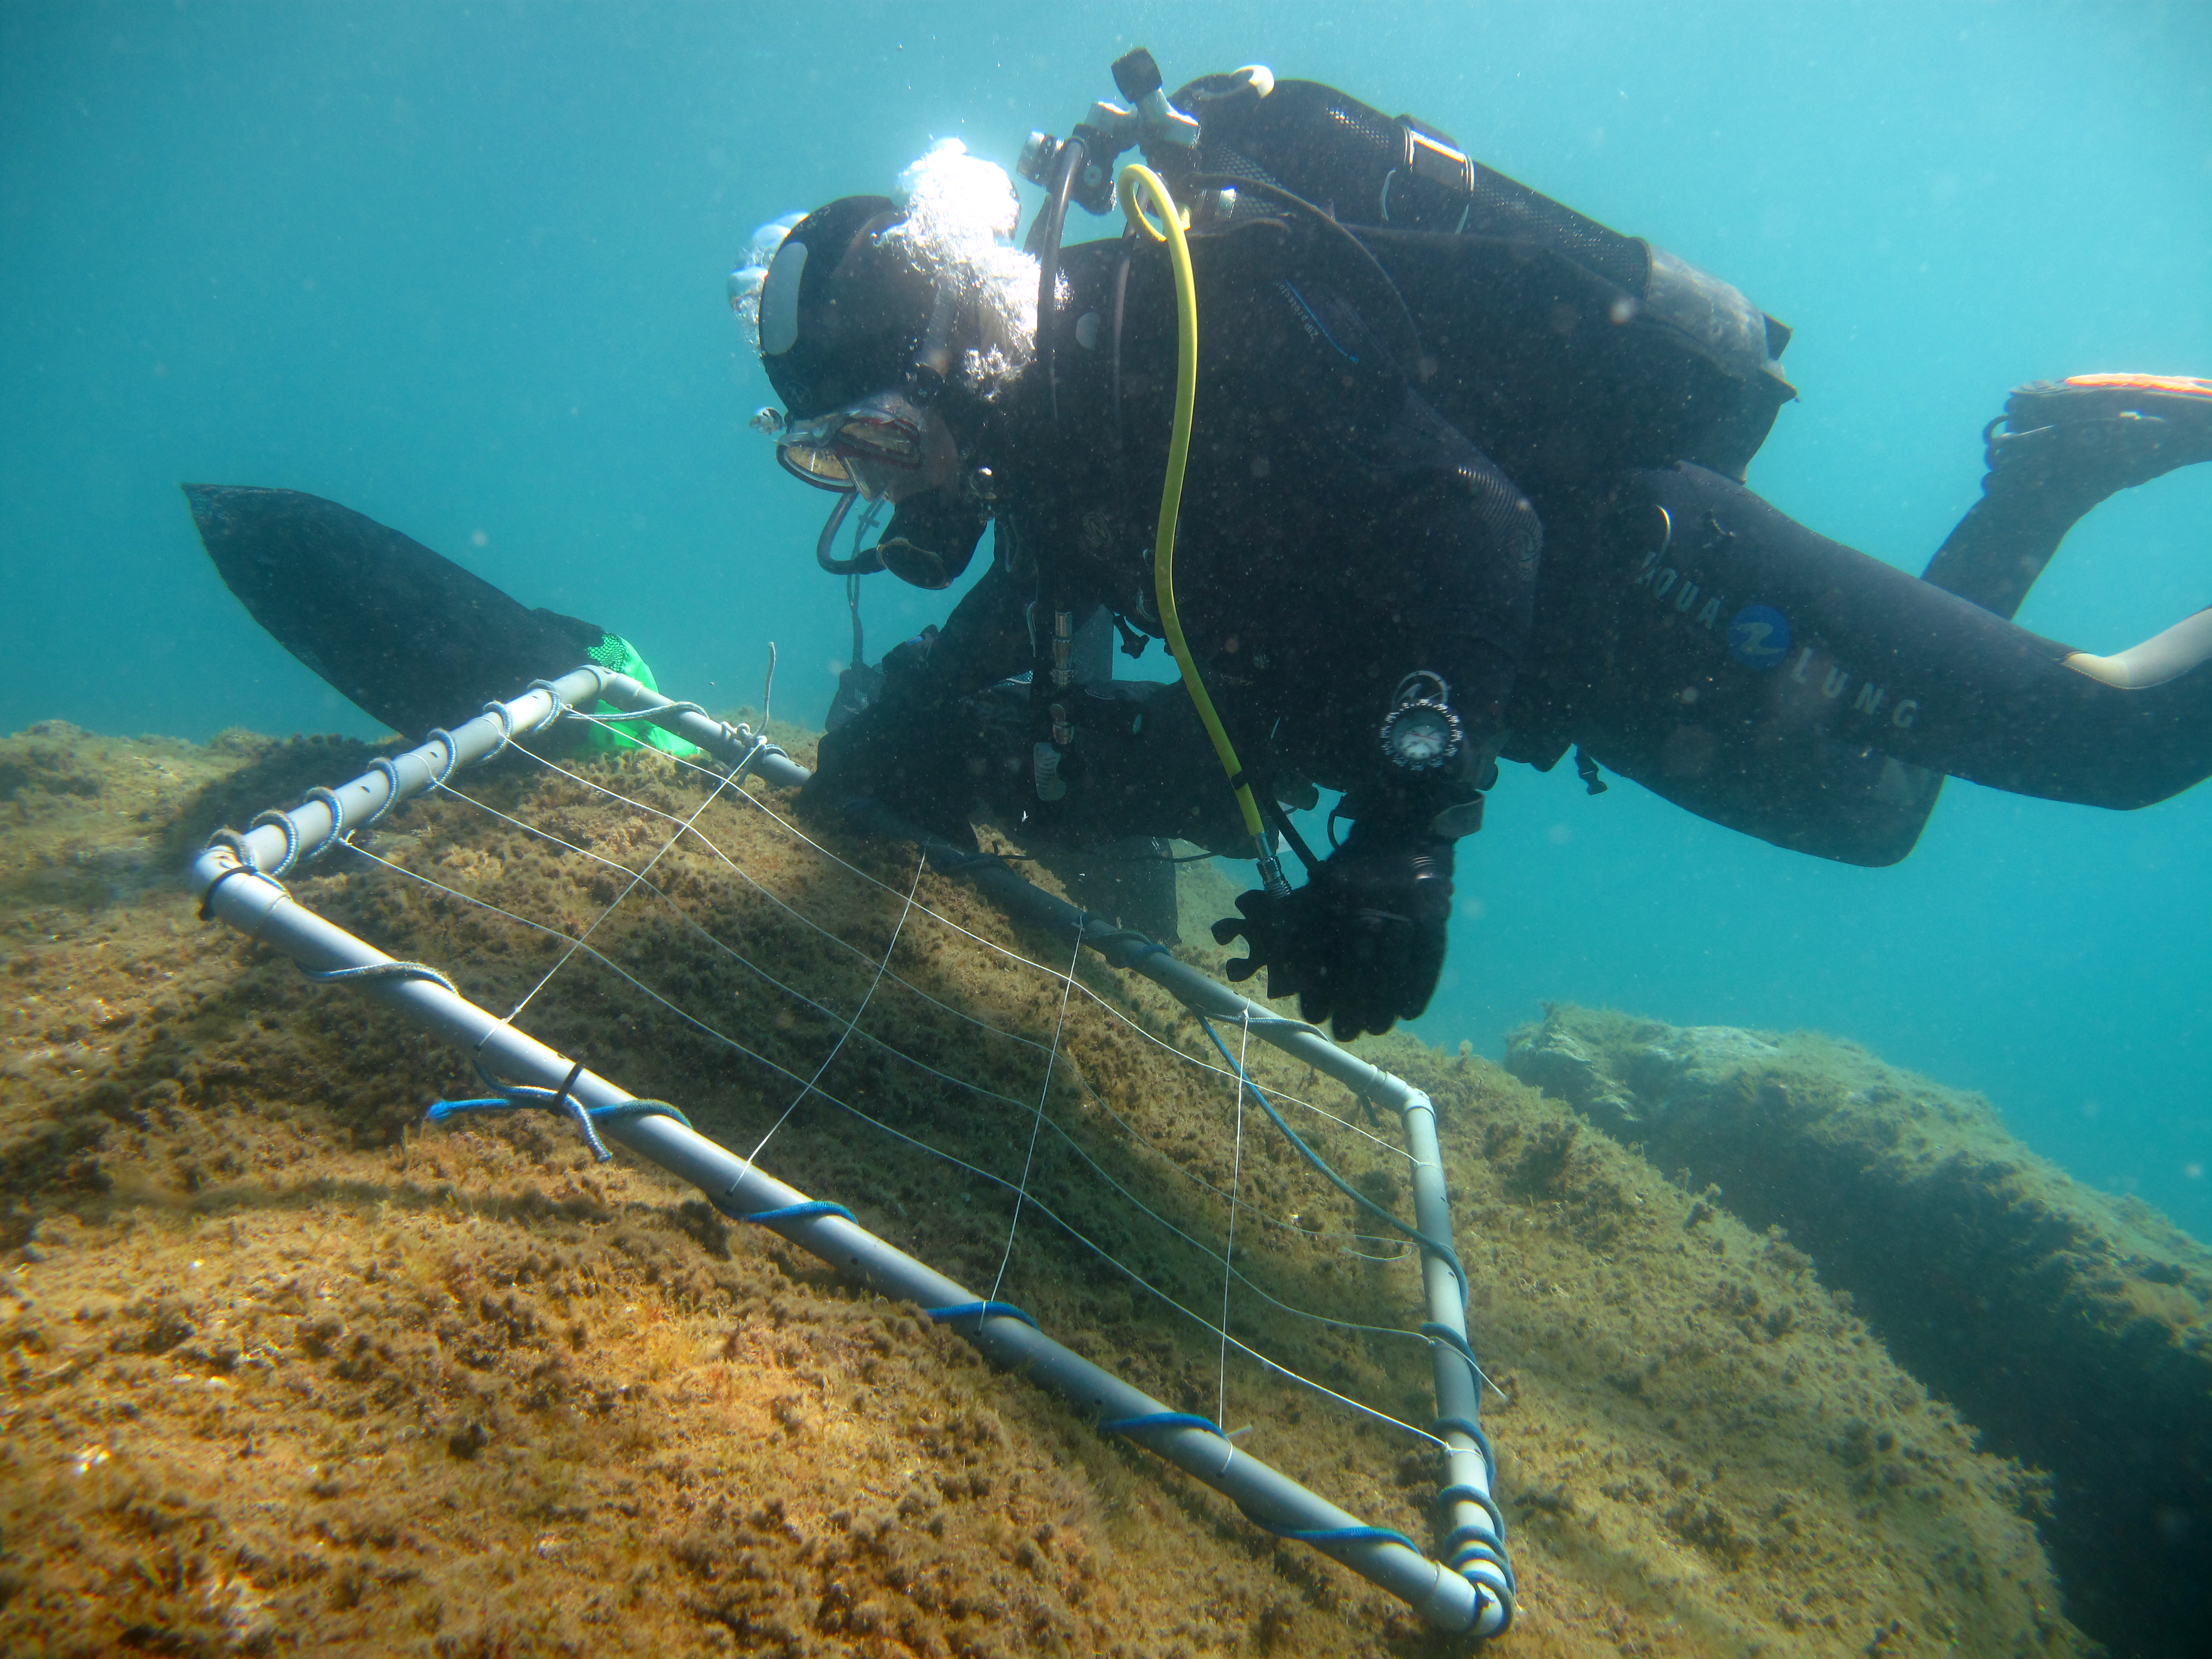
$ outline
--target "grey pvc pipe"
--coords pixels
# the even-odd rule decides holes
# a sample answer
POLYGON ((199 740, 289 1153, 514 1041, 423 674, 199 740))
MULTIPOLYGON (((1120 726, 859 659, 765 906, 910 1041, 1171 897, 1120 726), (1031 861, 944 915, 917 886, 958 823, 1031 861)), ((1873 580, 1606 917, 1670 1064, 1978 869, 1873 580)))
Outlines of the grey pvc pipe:
MULTIPOLYGON (((310 860, 345 833, 380 817, 399 801, 427 792, 449 775, 495 756, 510 740, 550 725, 568 707, 591 707, 603 697, 602 686, 617 677, 587 665, 505 702, 487 705, 487 712, 391 760, 388 772, 381 766, 283 813, 293 823, 300 858, 310 860)), ((236 837, 250 856, 241 861, 248 869, 279 872, 289 865, 289 849, 295 841, 279 824, 265 823, 236 837)), ((204 892, 207 881, 218 878, 209 862, 229 849, 211 846, 192 866, 194 886, 204 892)))
MULTIPOLYGON (((979 1297, 842 1216, 814 1213, 763 1224, 875 1291, 934 1310, 976 1309, 949 1321, 996 1362, 1022 1372, 1098 1419, 1167 1419, 1127 1431, 1158 1455, 1229 1498, 1263 1528, 1304 1540, 1406 1602, 1435 1627, 1484 1638, 1511 1624, 1515 1591, 1486 1504, 1448 1504, 1452 1535, 1479 1535, 1486 1547, 1454 1568, 1366 1528, 1357 1519, 1208 1431, 1186 1426, 1165 1406, 1065 1348, 1019 1318, 986 1311, 979 1297)), ((678 710, 628 677, 586 667, 528 692, 283 815, 294 828, 270 823, 199 854, 190 872, 204 911, 318 971, 387 964, 392 958, 293 901, 270 872, 356 827, 577 707, 605 700, 639 712, 724 760, 789 786, 811 775, 786 756, 698 713, 678 710)), ((980 865, 946 844, 914 836, 1017 908, 1155 979, 1191 1006, 1226 1019, 1252 1016, 1253 1032, 1402 1110, 1414 1159, 1418 1224, 1449 1237, 1449 1216, 1427 1097, 1338 1048, 1318 1032, 1229 992, 1132 933, 1107 929, 998 865, 980 865)), ((810 1199, 672 1119, 654 1116, 609 1121, 602 1134, 701 1188, 725 1212, 743 1218, 811 1204, 810 1199)), ((363 988, 475 1054, 498 1075, 554 1089, 570 1077, 574 1062, 431 980, 394 977, 362 981, 363 988)), ((1437 1344, 1436 1376, 1442 1416, 1474 1422, 1474 1385, 1464 1358, 1437 1344)), ((1424 1272, 1431 1318, 1465 1336, 1462 1294, 1448 1265, 1425 1253, 1424 1272)), ((1446 1428, 1450 1484, 1490 1495, 1487 1461, 1469 1435, 1446 1428)), ((586 1109, 611 1106, 634 1097, 586 1070, 568 1091, 586 1109)))

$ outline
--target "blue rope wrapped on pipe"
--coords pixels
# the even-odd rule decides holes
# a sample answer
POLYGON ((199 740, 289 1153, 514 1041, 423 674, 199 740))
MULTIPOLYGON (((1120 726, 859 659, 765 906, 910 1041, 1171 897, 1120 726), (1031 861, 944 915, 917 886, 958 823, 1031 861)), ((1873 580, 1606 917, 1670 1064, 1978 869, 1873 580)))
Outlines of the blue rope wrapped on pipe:
MULTIPOLYGON (((692 1127, 684 1113, 670 1103, 655 1100, 638 1098, 586 1110, 594 1124, 622 1121, 645 1116, 664 1116, 673 1120, 688 1128, 692 1127)), ((427 1114, 428 1121, 438 1121, 463 1111, 543 1109, 550 1104, 548 1101, 509 1098, 502 1096, 456 1100, 441 1099, 433 1103, 427 1114)), ((733 1217, 749 1221, 765 1219, 763 1216, 733 1217)), ((845 1214, 841 1206, 829 1206, 829 1209, 845 1214)), ((550 1091, 533 1091, 550 1096, 550 1091)), ((769 1212, 781 1219, 781 1212, 769 1212)))
POLYGON ((1307 1529, 1278 1528, 1244 1509, 1245 1518, 1277 1538, 1310 1544, 1382 1542, 1399 1544, 1419 1553, 1419 1547, 1404 1534, 1392 1529, 1363 1526, 1334 1528, 1307 1529))
POLYGON ((741 1212, 730 1207, 726 1201, 728 1194, 709 1198, 715 1208, 733 1219, 752 1224, 772 1225, 777 1223, 831 1217, 858 1222, 852 1212, 842 1205, 824 1200, 814 1200, 752 1212, 741 1212))
POLYGON ((1504 1574, 1510 1587, 1517 1588, 1517 1581, 1504 1551, 1504 1523, 1495 1503, 1487 1497, 1466 1486, 1445 1488, 1449 1502, 1470 1502, 1485 1511, 1492 1532, 1472 1522, 1450 1529, 1443 1541, 1440 1552, 1454 1570, 1463 1571, 1468 1565, 1477 1560, 1492 1563, 1504 1574))
MULTIPOLYGON (((617 1122, 645 1116, 665 1116, 689 1128, 692 1127, 685 1115, 669 1103, 638 1097, 598 1108, 586 1108, 568 1093, 582 1068, 580 1061, 568 1083, 557 1091, 522 1085, 502 1085, 487 1077, 487 1081, 501 1091, 499 1095, 458 1100, 440 1099, 432 1103, 426 1114, 428 1121, 438 1122, 464 1112, 550 1109, 570 1114, 579 1121, 599 1162, 611 1161, 612 1156, 597 1133, 597 1124, 617 1122)), ((369 969, 342 971, 341 976, 368 975, 369 969)), ((440 975, 428 974, 450 992, 453 988, 440 975)))
POLYGON ((1161 1412, 1103 1420, 1096 1425, 1101 1433, 1129 1434, 1154 1428, 1189 1428, 1210 1433, 1226 1441, 1230 1438, 1215 1423, 1203 1416, 1179 1412, 1161 1412))
POLYGON ((1451 1570, 1465 1574, 1469 1567, 1480 1564, 1494 1567, 1504 1578, 1508 1589, 1517 1597, 1517 1577, 1503 1550, 1479 1526, 1470 1523, 1451 1530, 1440 1547, 1440 1553, 1451 1570))
POLYGON ((403 797, 403 784, 393 760, 387 757, 374 757, 368 763, 369 773, 380 776, 387 786, 386 797, 356 828, 364 830, 378 823, 399 804, 403 797))
MULTIPOLYGON (((1469 1503, 1482 1510, 1489 1520, 1490 1532, 1470 1522, 1449 1530, 1439 1550, 1454 1571, 1463 1571, 1469 1563, 1478 1560, 1492 1563, 1504 1574, 1508 1584, 1517 1595, 1517 1582, 1505 1549, 1507 1529, 1503 1512, 1489 1493, 1470 1485, 1460 1484, 1443 1487, 1436 1499, 1438 1508, 1447 1510, 1455 1503, 1469 1503)), ((1437 1419, 1430 1425, 1433 1432, 1456 1431, 1474 1440, 1488 1469, 1495 1474, 1497 1459, 1488 1437, 1480 1424, 1465 1418, 1449 1416, 1437 1419)))
POLYGON ((249 824, 249 830, 268 824, 279 828, 286 840, 286 848, 282 858, 269 873, 277 876, 284 874, 298 861, 301 843, 301 831, 289 813, 272 808, 257 816, 249 824))
POLYGON ((969 1317, 981 1318, 994 1316, 1012 1318, 1034 1328, 1040 1328, 1033 1316, 1016 1305, 995 1301, 978 1301, 925 1310, 931 1320, 940 1323, 969 1317))
MULTIPOLYGON (((347 832, 343 803, 335 792, 325 787, 317 787, 306 792, 302 801, 321 804, 330 817, 329 828, 322 841, 303 855, 305 862, 313 862, 320 859, 344 839, 347 832)), ((288 845, 288 860, 297 854, 297 846, 295 840, 288 845)), ((292 823, 288 815, 286 823, 292 823)))
POLYGON ((435 969, 418 962, 396 960, 359 966, 321 970, 301 969, 304 977, 317 983, 335 983, 394 979, 416 979, 432 982, 450 992, 459 993, 452 981, 435 969))

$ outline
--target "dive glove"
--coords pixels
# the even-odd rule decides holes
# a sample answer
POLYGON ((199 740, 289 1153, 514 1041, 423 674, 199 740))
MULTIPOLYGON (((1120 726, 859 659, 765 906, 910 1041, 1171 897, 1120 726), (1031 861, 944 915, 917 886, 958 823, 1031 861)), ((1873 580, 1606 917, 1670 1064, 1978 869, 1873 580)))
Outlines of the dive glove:
POLYGON ((876 701, 820 738, 816 769, 801 797, 807 804, 838 810, 855 798, 872 798, 929 833, 963 844, 970 840, 969 808, 976 791, 961 747, 957 706, 913 693, 891 678, 876 701))
POLYGON ((1343 844, 1313 872, 1306 885, 1283 896, 1252 890, 1237 898, 1241 915, 1213 923, 1214 939, 1224 945, 1242 934, 1249 955, 1227 963, 1228 977, 1239 982, 1265 967, 1270 998, 1298 995, 1302 1017, 1316 1024, 1327 1018, 1338 1041, 1388 1030, 1397 1018, 1416 1017, 1428 1006, 1444 961, 1451 904, 1454 842, 1421 831, 1366 830, 1357 823, 1343 844))

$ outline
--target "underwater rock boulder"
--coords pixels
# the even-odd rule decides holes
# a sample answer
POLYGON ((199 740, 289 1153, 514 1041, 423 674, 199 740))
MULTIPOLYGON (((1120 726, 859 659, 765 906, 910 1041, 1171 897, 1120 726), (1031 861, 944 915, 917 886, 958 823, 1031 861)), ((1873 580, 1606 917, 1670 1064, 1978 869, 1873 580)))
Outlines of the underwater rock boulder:
POLYGON ((1854 1045, 1814 1035, 1677 1027, 1606 1011, 1559 1006, 1510 1036, 1505 1066, 1755 1227, 1778 1228, 1814 1258, 1823 1284, 1847 1294, 1903 1364, 1982 1431, 1984 1445, 2051 1473, 2053 1505, 2041 1528, 2066 1588, 2068 1616, 2118 1650, 2148 1655, 2201 1652, 2212 1579, 2212 1254, 2141 1203, 2087 1188, 2013 1139, 1987 1103, 1884 1064, 1854 1045))
POLYGON ((1750 1032, 1727 1027, 1676 1028, 1641 1022, 1626 1071, 1616 1076, 1615 1050, 1578 1034, 1570 1022, 1553 1017, 1516 1034, 1508 1066, 1518 1079, 1571 1103, 1616 1138, 1633 1140, 1646 1115, 1662 1115, 1676 1100, 1694 1102, 1743 1066, 1762 1062, 1778 1053, 1775 1045, 1750 1032))

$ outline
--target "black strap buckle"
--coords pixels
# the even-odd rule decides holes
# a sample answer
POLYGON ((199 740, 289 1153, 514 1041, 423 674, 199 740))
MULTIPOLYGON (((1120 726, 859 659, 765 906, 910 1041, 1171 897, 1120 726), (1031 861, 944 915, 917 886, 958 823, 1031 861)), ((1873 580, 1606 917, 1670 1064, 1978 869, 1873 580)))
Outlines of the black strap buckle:
POLYGON ((1463 228, 1472 205, 1476 167, 1464 149, 1447 134, 1411 116, 1397 118, 1406 142, 1401 162, 1386 180, 1381 204, 1385 222, 1419 229, 1456 231, 1463 228))

